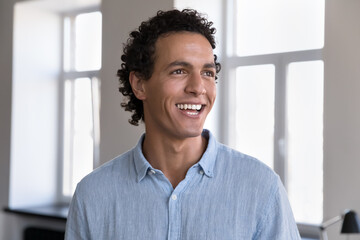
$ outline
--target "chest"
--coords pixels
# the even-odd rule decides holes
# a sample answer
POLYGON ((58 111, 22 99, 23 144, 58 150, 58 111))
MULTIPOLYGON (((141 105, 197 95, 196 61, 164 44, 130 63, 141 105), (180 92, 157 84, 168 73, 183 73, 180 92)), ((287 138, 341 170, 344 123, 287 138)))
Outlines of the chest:
POLYGON ((112 200, 103 205, 93 217, 97 219, 90 228, 96 239, 166 239, 170 240, 191 239, 251 239, 255 233, 258 220, 258 213, 250 193, 246 193, 232 187, 219 187, 206 184, 199 179, 193 183, 189 182, 185 184, 180 183, 176 189, 167 188, 156 183, 152 183, 143 188, 139 188, 135 187, 126 191, 119 191, 112 200), (99 226, 98 222, 105 223, 99 226))

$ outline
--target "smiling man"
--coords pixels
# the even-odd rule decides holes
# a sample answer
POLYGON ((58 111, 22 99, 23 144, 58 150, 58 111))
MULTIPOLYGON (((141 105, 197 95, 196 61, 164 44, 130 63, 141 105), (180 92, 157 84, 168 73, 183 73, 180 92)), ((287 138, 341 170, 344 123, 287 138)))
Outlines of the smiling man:
POLYGON ((145 133, 134 148, 102 166, 86 177, 79 183, 72 201, 67 222, 66 239, 212 239, 216 240, 229 239, 259 239, 270 240, 281 239, 285 240, 300 239, 285 191, 278 176, 260 161, 231 149, 217 142, 212 134, 203 128, 206 117, 212 108, 216 97, 216 77, 221 68, 214 54, 215 42, 213 24, 193 10, 159 12, 156 16, 141 24, 139 28, 131 33, 122 57, 123 64, 118 72, 121 86, 120 91, 129 101, 122 104, 125 110, 133 112, 130 123, 137 126, 140 120, 145 123, 145 133))
POLYGON ((187 170, 199 160, 205 151, 207 144, 207 139, 201 136, 205 120, 214 103, 216 95, 215 78, 217 72, 211 45, 205 37, 197 33, 180 31, 159 37, 155 44, 155 63, 152 75, 149 79, 144 79, 135 72, 130 73, 130 83, 135 96, 143 102, 146 134, 143 144, 143 154, 152 167, 161 170, 174 188, 185 178, 187 170))

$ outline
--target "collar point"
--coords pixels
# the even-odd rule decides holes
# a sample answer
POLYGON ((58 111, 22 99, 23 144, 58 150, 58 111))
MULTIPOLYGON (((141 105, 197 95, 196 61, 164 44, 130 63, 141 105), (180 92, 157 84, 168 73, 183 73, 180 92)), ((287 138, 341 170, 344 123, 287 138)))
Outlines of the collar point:
POLYGON ((212 171, 205 171, 205 175, 210 178, 212 178, 214 175, 212 171))

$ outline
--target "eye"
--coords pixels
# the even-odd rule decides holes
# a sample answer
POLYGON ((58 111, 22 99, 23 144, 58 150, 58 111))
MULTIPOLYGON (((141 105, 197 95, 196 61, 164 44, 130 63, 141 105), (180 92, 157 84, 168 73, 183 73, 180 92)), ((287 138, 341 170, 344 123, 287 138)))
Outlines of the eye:
POLYGON ((170 74, 172 74, 176 75, 183 74, 186 72, 182 69, 177 69, 170 74))
POLYGON ((214 78, 215 77, 215 73, 212 71, 204 71, 203 74, 204 76, 214 78))

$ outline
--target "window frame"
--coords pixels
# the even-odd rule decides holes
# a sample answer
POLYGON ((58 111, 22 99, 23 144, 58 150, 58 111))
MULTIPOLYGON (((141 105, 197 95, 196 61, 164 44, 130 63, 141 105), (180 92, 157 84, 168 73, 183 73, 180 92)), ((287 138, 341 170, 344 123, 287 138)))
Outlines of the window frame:
POLYGON ((61 59, 59 89, 59 122, 60 120, 59 129, 59 149, 58 169, 60 169, 57 183, 58 187, 57 195, 60 202, 70 203, 72 196, 63 195, 64 181, 64 152, 65 148, 64 144, 65 140, 65 84, 67 80, 74 82, 76 78, 88 78, 91 80, 92 96, 96 95, 92 102, 93 114, 93 129, 92 133, 93 141, 93 170, 100 165, 99 154, 100 132, 100 93, 101 81, 100 76, 101 66, 99 70, 80 71, 76 71, 75 66, 75 38, 74 34, 71 34, 70 39, 70 67, 69 71, 65 71, 64 61, 65 55, 65 35, 64 26, 65 18, 70 17, 71 31, 73 30, 76 16, 82 14, 94 12, 99 12, 102 14, 101 10, 99 6, 90 7, 73 10, 62 12, 60 13, 61 29, 60 35, 61 41, 60 53, 61 59))
MULTIPOLYGON (((324 61, 323 54, 324 47, 317 49, 256 55, 246 56, 237 56, 235 47, 236 41, 236 18, 235 13, 236 0, 225 0, 225 6, 223 12, 223 23, 224 31, 222 36, 224 44, 224 48, 222 51, 222 74, 221 78, 229 80, 221 82, 222 86, 219 90, 222 97, 221 99, 223 108, 220 121, 224 124, 220 126, 222 134, 222 138, 225 143, 231 146, 235 144, 235 133, 232 126, 236 125, 236 114, 231 110, 236 108, 236 103, 232 100, 236 98, 236 91, 235 87, 236 75, 236 68, 243 66, 250 66, 270 64, 274 65, 275 69, 275 81, 274 126, 274 170, 280 177, 284 185, 285 189, 288 189, 287 160, 287 134, 286 111, 286 88, 288 67, 290 63, 313 61, 324 61)), ((306 223, 297 223, 301 236, 319 238, 319 225, 306 223)))
MULTIPOLYGON (((316 49, 310 50, 292 52, 268 54, 261 55, 240 57, 241 56, 234 56, 226 57, 226 63, 224 71, 228 74, 227 79, 230 79, 228 90, 231 96, 235 96, 235 89, 233 86, 236 78, 235 73, 235 68, 243 66, 250 66, 270 64, 275 66, 275 104, 274 124, 275 122, 274 131, 274 169, 280 177, 286 189, 287 180, 286 165, 286 151, 282 150, 286 148, 286 86, 287 70, 290 63, 323 60, 322 55, 322 49, 316 49)), ((235 142, 235 133, 230 126, 234 126, 236 120, 234 114, 229 114, 226 132, 228 133, 227 138, 230 144, 235 142)), ((235 103, 229 99, 234 99, 233 97, 229 97, 228 102, 230 110, 235 108, 235 103)))

